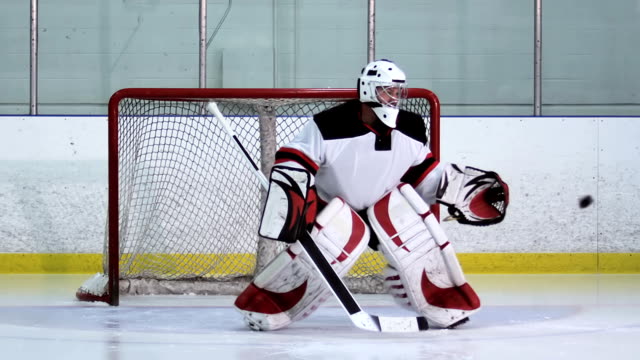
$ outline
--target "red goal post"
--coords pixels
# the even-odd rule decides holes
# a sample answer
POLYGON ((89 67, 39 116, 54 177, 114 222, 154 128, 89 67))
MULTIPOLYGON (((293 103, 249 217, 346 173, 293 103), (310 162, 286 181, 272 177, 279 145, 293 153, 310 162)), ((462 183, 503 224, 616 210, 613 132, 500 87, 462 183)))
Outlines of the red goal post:
MULTIPOLYGON (((207 102, 215 101, 263 172, 268 175, 277 148, 291 140, 305 123, 316 113, 345 101, 357 98, 356 89, 243 89, 129 88, 117 91, 110 99, 108 110, 108 218, 104 245, 103 272, 86 281, 76 293, 79 300, 106 302, 118 306, 121 290, 131 294, 174 293, 237 294, 249 282, 255 271, 263 266, 282 248, 282 244, 257 238, 260 204, 265 194, 243 159, 239 158, 228 137, 206 110, 207 102)), ((420 114, 424 117, 433 156, 440 159, 440 105, 437 96, 429 90, 410 88, 403 108, 420 114)), ((367 251, 344 281, 353 290, 359 292, 378 292, 382 291, 381 270, 385 262, 377 252, 367 251)))

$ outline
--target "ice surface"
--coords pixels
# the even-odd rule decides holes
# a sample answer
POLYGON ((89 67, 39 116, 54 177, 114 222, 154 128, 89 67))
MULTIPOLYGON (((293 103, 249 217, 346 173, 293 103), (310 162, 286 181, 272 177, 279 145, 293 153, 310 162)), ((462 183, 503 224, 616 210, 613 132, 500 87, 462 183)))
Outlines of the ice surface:
MULTIPOLYGON (((119 307, 110 307, 105 304, 77 302, 73 297, 77 287, 86 279, 87 275, 0 275, 0 347, 3 359, 173 359, 382 359, 493 359, 581 359, 638 359, 640 352, 640 275, 469 275, 468 279, 483 300, 483 310, 473 316, 470 322, 454 330, 435 329, 419 333, 373 333, 355 328, 335 301, 330 301, 309 318, 276 332, 254 332, 247 329, 232 306, 234 298, 230 296, 155 296, 123 297, 119 307)), ((368 312, 387 315, 406 314, 385 295, 357 295, 357 299, 368 312)))

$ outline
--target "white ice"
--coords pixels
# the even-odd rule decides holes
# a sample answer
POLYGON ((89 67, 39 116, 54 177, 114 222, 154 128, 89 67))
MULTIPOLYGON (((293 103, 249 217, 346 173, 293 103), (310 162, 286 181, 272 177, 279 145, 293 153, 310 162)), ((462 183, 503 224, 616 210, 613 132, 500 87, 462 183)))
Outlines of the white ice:
MULTIPOLYGON (((434 329, 425 332, 404 334, 372 333, 355 328, 335 301, 330 301, 310 317, 283 330, 271 332, 253 332, 244 326, 239 315, 232 307, 234 296, 124 296, 119 307, 75 301, 74 291, 88 277, 84 275, 0 275, 0 359, 107 359, 111 360, 130 359, 293 359, 431 359, 493 359, 544 360, 549 359, 610 360, 640 359, 640 275, 469 275, 468 279, 483 300, 483 309, 471 318, 470 322, 454 330, 434 329)), ((356 295, 357 299, 368 312, 379 314, 406 314, 385 295, 356 295)))

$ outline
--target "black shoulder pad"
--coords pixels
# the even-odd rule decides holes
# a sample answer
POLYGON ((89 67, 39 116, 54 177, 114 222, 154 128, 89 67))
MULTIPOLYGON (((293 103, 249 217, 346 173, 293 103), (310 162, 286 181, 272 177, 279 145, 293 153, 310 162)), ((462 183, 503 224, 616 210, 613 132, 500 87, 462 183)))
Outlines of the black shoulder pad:
POLYGON ((400 110, 398 115, 396 129, 411 138, 424 144, 426 144, 428 141, 424 119, 419 115, 415 113, 403 110, 400 110))
POLYGON ((348 138, 364 135, 369 131, 362 123, 359 118, 360 104, 359 100, 351 100, 314 115, 314 120, 325 140, 348 138))

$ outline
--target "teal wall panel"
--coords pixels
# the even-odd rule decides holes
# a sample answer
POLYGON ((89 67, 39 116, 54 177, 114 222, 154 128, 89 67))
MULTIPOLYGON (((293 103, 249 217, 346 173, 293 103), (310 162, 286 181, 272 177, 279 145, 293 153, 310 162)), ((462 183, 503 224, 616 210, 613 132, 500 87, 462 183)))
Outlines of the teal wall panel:
MULTIPOLYGON (((53 2, 39 1, 39 57, 38 96, 40 113, 105 114, 109 95, 122 87, 197 87, 199 83, 198 17, 199 0, 61 0, 53 2)), ((446 115, 531 115, 533 110, 534 1, 492 0, 479 1, 393 0, 376 0, 376 57, 394 59, 408 72, 411 86, 429 88, 438 93, 446 115)), ((255 87, 353 87, 358 73, 367 60, 367 1, 325 0, 210 0, 208 4, 208 39, 216 32, 207 51, 207 87, 221 87, 231 84, 255 87), (248 61, 224 62, 223 52, 253 54, 265 49, 271 53, 271 68, 254 84, 246 81, 248 61), (221 22, 230 4, 228 16, 221 22)), ((543 2, 543 88, 543 115, 634 115, 640 106, 640 48, 636 45, 640 34, 640 3, 635 0, 566 0, 543 2)), ((21 113, 29 110, 29 1, 8 1, 0 15, 0 114, 21 113)))

